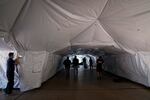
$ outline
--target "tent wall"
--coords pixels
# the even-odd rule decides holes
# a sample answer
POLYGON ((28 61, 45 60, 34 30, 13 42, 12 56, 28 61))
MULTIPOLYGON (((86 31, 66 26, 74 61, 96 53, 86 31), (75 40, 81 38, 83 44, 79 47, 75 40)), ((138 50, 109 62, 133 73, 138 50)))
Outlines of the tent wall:
MULTIPOLYGON (((6 43, 3 38, 0 38, 0 88, 5 88, 7 84, 6 69, 7 71, 7 61, 9 52, 14 52, 16 57, 16 51, 12 45, 11 43, 6 43)), ((15 72, 15 77, 14 84, 15 82, 14 87, 15 88, 20 88, 19 83, 19 78, 18 80, 19 75, 15 72)))
POLYGON ((48 55, 48 59, 45 63, 44 68, 43 66, 43 70, 42 74, 43 72, 42 78, 42 82, 44 82, 50 78, 55 74, 57 74, 55 73, 62 69, 61 63, 60 65, 61 59, 62 57, 60 55, 56 55, 51 53, 48 55))
POLYGON ((104 68, 105 70, 122 77, 124 77, 131 80, 135 82, 137 82, 144 85, 148 87, 150 87, 150 83, 149 79, 150 74, 149 70, 150 72, 150 63, 149 59, 150 57, 149 53, 144 53, 140 52, 138 53, 134 54, 136 55, 128 54, 112 55, 105 57, 105 63, 104 68))
MULTIPOLYGON (((8 83, 6 73, 7 68, 6 64, 7 66, 7 62, 8 56, 7 56, 10 51, 0 51, 0 88, 2 88, 2 89, 6 87, 7 85, 7 81, 8 83)), ((14 84, 14 88, 20 88, 19 80, 19 76, 17 72, 15 70, 14 84)))
POLYGON ((21 91, 24 91, 31 90, 31 89, 40 87, 42 83, 54 75, 58 70, 57 68, 58 64, 58 63, 60 56, 49 54, 49 52, 43 51, 25 51, 25 56, 24 54, 23 59, 21 59, 20 76, 20 87, 21 91))

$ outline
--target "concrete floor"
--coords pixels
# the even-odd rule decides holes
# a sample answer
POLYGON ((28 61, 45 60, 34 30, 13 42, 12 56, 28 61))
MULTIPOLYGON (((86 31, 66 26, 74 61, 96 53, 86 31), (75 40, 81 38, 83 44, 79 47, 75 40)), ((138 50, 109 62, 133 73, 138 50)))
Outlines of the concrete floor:
MULTIPOLYGON (((85 70, 84 71, 83 69, 79 71, 78 79, 77 76, 75 79, 73 73, 71 74, 70 79, 68 79, 66 80, 64 71, 59 72, 56 76, 44 83, 40 88, 23 93, 18 92, 20 91, 15 90, 14 89, 13 94, 7 96, 5 95, 0 91, 0 100, 150 100, 150 90, 145 88, 144 86, 140 85, 124 79, 118 82, 115 82, 114 79, 119 78, 108 73, 105 72, 104 71, 102 80, 97 80, 95 70, 91 71, 89 69, 85 70)), ((73 72, 73 70, 70 71, 73 72)))

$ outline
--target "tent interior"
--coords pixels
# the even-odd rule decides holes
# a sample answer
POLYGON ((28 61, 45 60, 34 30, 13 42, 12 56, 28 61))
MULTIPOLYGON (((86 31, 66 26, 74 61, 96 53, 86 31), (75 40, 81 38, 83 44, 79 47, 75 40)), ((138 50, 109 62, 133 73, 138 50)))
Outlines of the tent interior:
POLYGON ((79 58, 86 57, 93 57, 93 59, 101 55, 105 59, 104 70, 112 73, 119 76, 124 77, 138 83, 145 85, 146 87, 150 87, 150 42, 149 43, 150 37, 150 27, 150 0, 12 0, 0 0, 0 55, 1 59, 0 62, 0 88, 5 88, 7 83, 6 72, 6 62, 8 54, 11 51, 15 52, 16 57, 20 54, 19 74, 16 73, 15 78, 15 88, 20 88, 21 91, 25 91, 40 87, 43 82, 44 82, 53 76, 60 70, 62 69, 61 61, 68 55, 72 57, 77 54, 79 58))

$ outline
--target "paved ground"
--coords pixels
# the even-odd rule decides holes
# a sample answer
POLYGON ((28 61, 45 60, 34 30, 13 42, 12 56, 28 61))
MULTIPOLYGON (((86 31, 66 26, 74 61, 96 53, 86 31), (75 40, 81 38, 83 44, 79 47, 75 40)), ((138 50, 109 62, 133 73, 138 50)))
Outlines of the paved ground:
POLYGON ((20 93, 19 91, 15 90, 13 93, 13 94, 7 96, 2 94, 1 90, 0 93, 0 100, 150 100, 150 90, 141 85, 140 85, 124 79, 117 79, 119 78, 108 73, 105 72, 104 71, 102 80, 97 80, 95 70, 91 71, 89 69, 85 70, 81 69, 78 76, 74 78, 73 71, 72 69, 71 71, 72 73, 69 80, 68 78, 66 81, 64 70, 59 73, 54 77, 43 84, 41 88, 29 91, 24 93, 20 93), (115 78, 115 82, 114 80, 115 78))

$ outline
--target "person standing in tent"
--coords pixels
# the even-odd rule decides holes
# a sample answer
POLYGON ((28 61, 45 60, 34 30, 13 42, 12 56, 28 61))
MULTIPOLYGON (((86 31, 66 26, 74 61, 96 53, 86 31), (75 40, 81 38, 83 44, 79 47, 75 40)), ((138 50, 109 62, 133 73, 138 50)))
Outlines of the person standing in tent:
POLYGON ((86 70, 87 68, 86 57, 84 57, 82 63, 83 61, 83 65, 86 70))
MULTIPOLYGON (((6 89, 3 91, 7 94, 11 94, 13 89, 14 83, 15 67, 16 65, 17 67, 17 63, 16 60, 13 60, 14 56, 14 53, 12 52, 11 51, 8 55, 9 57, 7 61, 7 73, 6 74, 8 81, 6 89)), ((16 68, 17 73, 18 71, 16 66, 16 68)))
POLYGON ((91 57, 90 56, 89 62, 90 70, 94 69, 93 68, 93 62, 91 57))
POLYGON ((78 74, 79 61, 76 55, 73 60, 73 62, 74 74, 76 77, 78 74))
POLYGON ((101 79, 102 77, 102 65, 104 62, 103 58, 100 56, 99 57, 96 62, 97 64, 96 68, 97 74, 97 79, 101 79))
POLYGON ((70 68, 71 62, 68 56, 64 61, 63 63, 65 67, 66 73, 66 78, 69 78, 70 76, 70 68))

